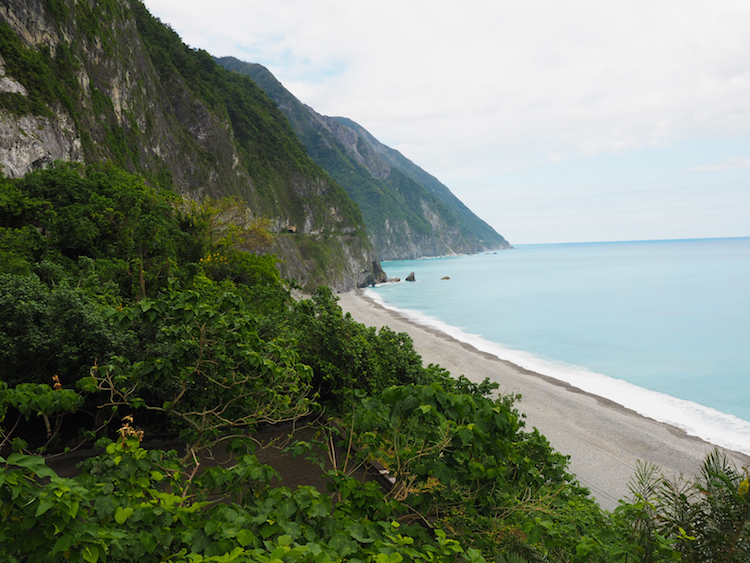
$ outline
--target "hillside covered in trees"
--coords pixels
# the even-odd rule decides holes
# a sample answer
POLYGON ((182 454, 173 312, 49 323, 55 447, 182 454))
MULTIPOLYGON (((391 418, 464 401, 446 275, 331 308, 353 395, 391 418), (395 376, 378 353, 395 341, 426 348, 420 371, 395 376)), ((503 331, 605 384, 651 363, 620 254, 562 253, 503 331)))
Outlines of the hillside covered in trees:
POLYGON ((322 116, 298 100, 262 65, 243 62, 233 57, 221 57, 216 60, 227 69, 249 76, 277 103, 313 160, 326 170, 347 192, 361 209, 369 237, 381 260, 407 259, 454 254, 468 254, 482 251, 510 248, 509 243, 456 198, 447 187, 395 150, 382 144, 361 126, 346 118, 322 116))
POLYGON ((183 561, 187 562, 310 561, 748 561, 749 479, 717 454, 708 458, 697 481, 664 480, 655 468, 642 465, 630 486, 634 496, 612 513, 602 511, 566 469, 568 459, 553 451, 540 433, 525 428, 514 397, 498 396, 489 381, 477 385, 433 365, 424 366, 406 334, 368 328, 343 315, 330 289, 322 287, 310 299, 294 300, 270 256, 251 252, 271 234, 241 213, 235 200, 187 201, 171 190, 151 188, 140 177, 113 166, 61 164, 16 179, 0 179, 0 556, 5 561, 183 561), (264 449, 277 446, 257 441, 259 429, 286 421, 287 451, 320 464, 327 487, 281 487, 275 471, 257 460, 264 449), (48 464, 85 447, 90 453, 72 476, 60 477, 48 464), (368 465, 386 471, 387 485, 360 476, 368 465), (156 438, 179 440, 175 449, 159 449, 156 438), (294 430, 304 426, 314 430, 304 441, 294 430))
POLYGON ((12 0, 0 6, 0 165, 8 177, 18 177, 59 160, 86 163, 109 162, 143 176, 150 185, 172 189, 191 199, 234 197, 243 202, 253 217, 266 219, 274 233, 294 232, 294 236, 279 236, 266 251, 284 258, 278 265, 284 275, 312 288, 320 282, 341 291, 384 278, 377 257, 368 240, 360 210, 343 189, 311 159, 275 103, 247 77, 225 71, 206 52, 188 47, 173 30, 151 15, 140 0, 12 0))

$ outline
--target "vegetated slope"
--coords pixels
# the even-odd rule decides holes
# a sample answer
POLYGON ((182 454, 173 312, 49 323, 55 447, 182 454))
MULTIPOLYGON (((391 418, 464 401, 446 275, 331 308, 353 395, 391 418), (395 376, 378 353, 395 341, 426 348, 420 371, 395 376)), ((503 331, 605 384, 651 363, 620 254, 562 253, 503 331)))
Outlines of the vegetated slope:
POLYGON ((627 499, 612 513, 603 511, 567 470, 568 462, 535 428, 527 432, 512 395, 497 395, 489 378, 477 384, 432 364, 425 367, 408 334, 362 326, 343 313, 330 289, 321 286, 310 299, 295 300, 282 282, 271 257, 248 253, 235 243, 238 237, 252 244, 255 228, 226 228, 226 203, 191 205, 168 190, 149 188, 141 177, 111 165, 62 163, 17 179, 0 179, 0 562, 59 561, 106 563, 333 561, 476 563, 747 562, 750 558, 750 476, 717 451, 707 456, 696 478, 665 477, 652 464, 637 464, 627 499), (325 486, 286 487, 259 458, 263 443, 268 458, 279 458, 282 449, 298 458, 290 463, 325 486), (58 473, 45 463, 95 441, 96 451, 71 474, 69 456, 58 473), (296 423, 274 430, 279 440, 265 440, 261 425, 292 420, 296 423), (179 435, 185 449, 159 449, 169 435, 179 435), (375 480, 365 480, 360 469, 370 466, 375 480))
POLYGON ((382 144, 363 128, 349 119, 322 116, 298 100, 262 65, 242 62, 233 57, 223 57, 216 60, 226 68, 251 77, 278 105, 307 149, 309 155, 343 186, 362 211, 370 239, 381 259, 400 259, 453 254, 471 253, 491 249, 510 248, 508 242, 472 212, 441 183, 398 152, 382 144))
POLYGON ((274 103, 246 77, 224 71, 206 52, 187 47, 171 28, 149 14, 141 0, 11 0, 0 6, 0 163, 8 176, 17 177, 59 159, 86 162, 108 161, 143 175, 153 185, 172 188, 193 198, 235 196, 244 200, 255 217, 268 217, 274 230, 285 234, 276 238, 274 250, 284 259, 283 274, 310 285, 325 283, 341 290, 372 281, 381 270, 364 230, 364 222, 358 207, 340 186, 310 158, 274 103), (286 235, 286 226, 295 226, 296 235, 286 235))

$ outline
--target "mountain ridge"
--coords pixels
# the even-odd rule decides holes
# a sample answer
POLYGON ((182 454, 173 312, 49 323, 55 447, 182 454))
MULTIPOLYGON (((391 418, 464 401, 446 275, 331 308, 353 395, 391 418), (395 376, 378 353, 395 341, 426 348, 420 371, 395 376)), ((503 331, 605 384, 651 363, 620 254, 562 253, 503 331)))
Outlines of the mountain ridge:
POLYGON ((234 57, 221 57, 215 59, 227 69, 249 76, 276 102, 312 158, 340 183, 361 209, 370 239, 380 258, 386 260, 475 253, 480 251, 510 248, 510 244, 490 226, 478 217, 440 182, 397 151, 381 143, 363 127, 348 118, 323 116, 296 98, 262 65, 240 61, 234 57))

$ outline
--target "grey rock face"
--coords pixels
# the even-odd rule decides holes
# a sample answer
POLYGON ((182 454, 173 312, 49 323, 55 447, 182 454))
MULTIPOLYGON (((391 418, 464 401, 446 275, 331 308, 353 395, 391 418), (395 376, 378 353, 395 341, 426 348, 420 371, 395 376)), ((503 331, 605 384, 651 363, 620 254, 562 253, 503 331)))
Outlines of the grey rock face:
POLYGON ((0 109, 0 163, 6 176, 13 178, 18 178, 33 170, 46 167, 56 160, 75 161, 83 162, 83 156, 80 139, 68 115, 62 112, 54 118, 31 116, 16 117, 0 109))

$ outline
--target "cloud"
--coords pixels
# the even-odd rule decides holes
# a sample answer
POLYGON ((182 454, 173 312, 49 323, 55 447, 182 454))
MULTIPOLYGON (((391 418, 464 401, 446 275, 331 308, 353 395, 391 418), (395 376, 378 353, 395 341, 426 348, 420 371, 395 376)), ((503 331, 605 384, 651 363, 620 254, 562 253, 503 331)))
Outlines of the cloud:
POLYGON ((750 132, 750 52, 746 30, 750 24, 750 6, 745 2, 624 1, 603 3, 591 0, 513 2, 396 1, 302 0, 212 0, 209 18, 204 2, 184 0, 147 0, 148 7, 171 22, 190 42, 217 54, 253 57, 267 66, 305 102, 325 113, 345 114, 367 126, 409 137, 402 142, 433 138, 439 132, 456 137, 458 142, 529 143, 558 146, 584 154, 626 150, 696 133, 750 132))
POLYGON ((697 171, 701 172, 708 171, 716 171, 737 169, 746 168, 750 168, 750 157, 732 157, 734 158, 729 158, 721 162, 714 164, 705 165, 691 168, 690 171, 697 171))
MULTIPOLYGON (((720 163, 690 170, 741 169, 748 160, 728 158, 733 154, 746 154, 747 145, 726 143, 724 153, 711 148, 711 140, 750 139, 750 3, 745 0, 566 0, 468 0, 458 3, 453 0, 211 0, 144 0, 149 10, 174 27, 187 43, 216 55, 228 55, 265 65, 295 96, 322 114, 347 116, 364 126, 382 142, 397 149, 466 198, 473 190, 508 190, 508 176, 576 164, 579 177, 568 185, 592 185, 586 163, 601 166, 601 155, 621 157, 647 150, 654 157, 635 164, 661 178, 677 178, 668 165, 657 162, 662 149, 700 140, 707 149, 695 152, 703 159, 720 163)), ((560 189, 553 173, 524 177, 521 184, 540 193, 560 189)), ((686 151, 679 171, 684 171, 697 161, 686 151)), ((597 184, 591 189, 606 189, 605 172, 596 171, 597 184)), ((561 205, 554 220, 576 212, 561 205)), ((502 219, 485 218, 503 233, 502 219)), ((590 240, 613 237, 592 232, 590 240)), ((607 209, 591 212, 606 219, 607 209)))

